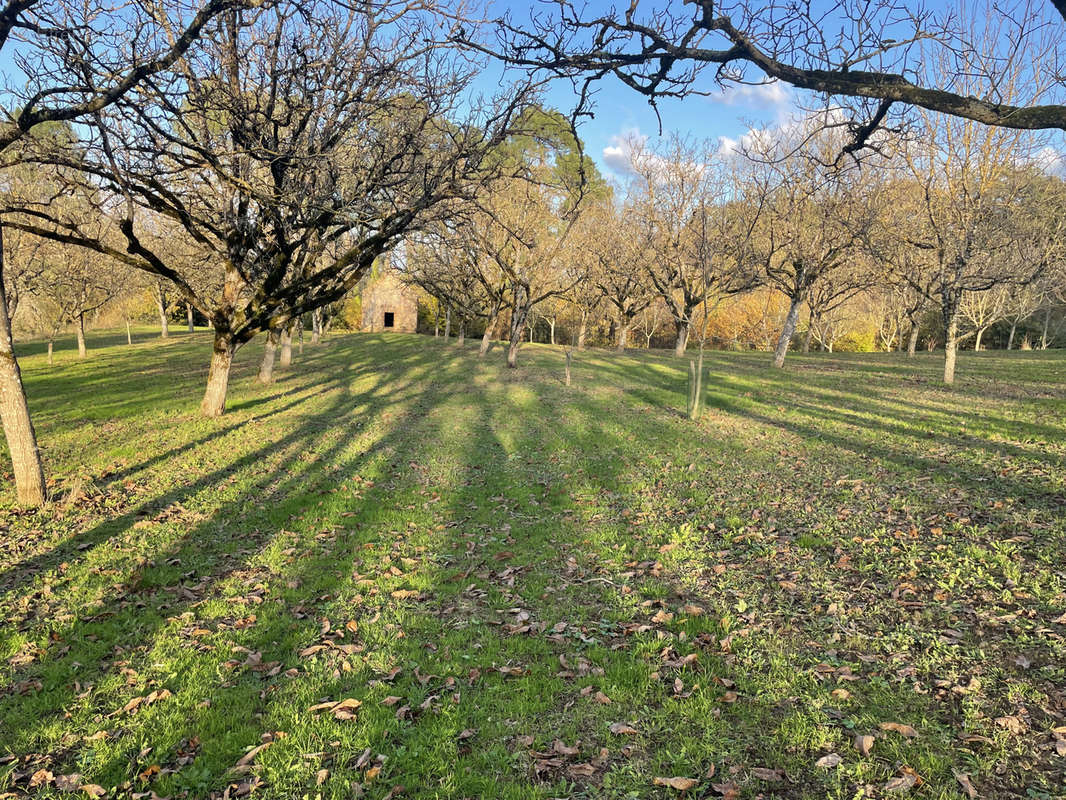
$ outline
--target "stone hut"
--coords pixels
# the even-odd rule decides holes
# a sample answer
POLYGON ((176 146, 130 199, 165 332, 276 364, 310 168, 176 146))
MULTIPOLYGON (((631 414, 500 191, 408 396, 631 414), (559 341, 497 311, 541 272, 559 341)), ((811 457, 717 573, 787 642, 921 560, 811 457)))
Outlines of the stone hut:
POLYGON ((414 333, 417 327, 418 317, 418 302, 415 290, 401 281, 394 272, 385 272, 366 286, 362 293, 362 330, 366 332, 399 332, 414 333))

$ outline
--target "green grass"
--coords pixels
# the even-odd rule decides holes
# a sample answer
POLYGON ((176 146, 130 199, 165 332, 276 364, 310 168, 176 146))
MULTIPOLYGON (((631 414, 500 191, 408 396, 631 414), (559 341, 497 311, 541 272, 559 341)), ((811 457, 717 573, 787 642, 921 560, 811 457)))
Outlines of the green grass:
POLYGON ((7 486, 0 526, 0 793, 61 794, 55 780, 75 773, 113 796, 199 797, 248 794, 265 798, 611 798, 679 796, 654 779, 681 776, 699 781, 685 796, 756 798, 963 797, 960 773, 986 798, 1066 797, 1066 760, 1056 752, 1066 715, 1066 353, 963 354, 958 385, 944 389, 934 355, 791 356, 785 371, 770 371, 766 354, 709 354, 708 409, 698 424, 684 418, 687 365, 663 354, 578 353, 571 387, 562 386, 563 352, 529 345, 516 372, 504 369, 498 348, 489 357, 419 336, 340 335, 304 351, 270 388, 252 384, 259 347, 238 353, 226 417, 207 421, 196 414, 209 354, 208 335, 181 333, 166 341, 92 337, 85 362, 60 349, 52 369, 34 344, 21 360, 56 501, 40 513, 16 511, 7 486), (314 706, 350 698, 361 703, 348 720, 314 706), (866 733, 876 736, 867 755, 852 744, 866 733), (880 728, 882 722, 911 726, 917 736, 880 728), (840 764, 821 768, 815 762, 835 752, 840 764), (885 785, 916 783, 894 795, 885 785), (621 721, 636 733, 610 732, 621 721))

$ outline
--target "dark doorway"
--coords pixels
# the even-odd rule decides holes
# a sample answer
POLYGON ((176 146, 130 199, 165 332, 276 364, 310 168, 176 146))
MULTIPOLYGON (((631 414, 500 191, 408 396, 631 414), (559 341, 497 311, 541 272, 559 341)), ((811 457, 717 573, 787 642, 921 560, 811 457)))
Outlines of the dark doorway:
POLYGON ((384 328, 394 328, 394 312, 384 312, 384 328))

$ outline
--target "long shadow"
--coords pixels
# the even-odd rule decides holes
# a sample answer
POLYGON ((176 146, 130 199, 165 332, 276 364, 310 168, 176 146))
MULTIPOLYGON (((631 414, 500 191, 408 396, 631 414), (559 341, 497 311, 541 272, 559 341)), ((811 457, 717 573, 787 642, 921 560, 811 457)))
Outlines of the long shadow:
MULTIPOLYGON (((529 796, 515 739, 529 732, 535 749, 548 750, 554 737, 607 744, 606 720, 627 718, 630 711, 573 699, 599 679, 559 676, 559 656, 606 664, 605 645, 586 642, 591 635, 633 649, 620 673, 602 676, 603 687, 659 662, 660 644, 651 633, 635 642, 608 632, 625 616, 614 588, 588 579, 626 580, 601 566, 613 557, 625 562, 631 547, 621 505, 642 497, 645 452, 616 410, 634 381, 607 364, 579 363, 573 388, 529 377, 561 373, 561 353, 531 351, 516 375, 463 350, 446 359, 420 342, 375 336, 320 358, 324 370, 340 362, 357 377, 333 376, 331 388, 316 397, 278 392, 258 419, 277 421, 283 412, 297 424, 269 439, 218 436, 199 446, 221 453, 224 463, 189 483, 155 494, 137 509, 159 511, 180 504, 207 514, 139 529, 136 509, 73 538, 90 547, 70 553, 46 592, 6 594, 0 608, 38 652, 10 670, 12 681, 42 681, 37 694, 0 696, 0 742, 16 754, 47 753, 32 763, 65 772, 92 763, 94 782, 205 798, 246 779, 226 772, 265 732, 287 732, 255 759, 268 796, 350 795, 342 781, 363 779, 362 750, 391 755, 368 795, 381 798, 398 783, 419 797, 445 796, 453 771, 466 770, 477 796, 529 796), (340 724, 327 713, 311 719, 307 708, 348 696, 363 701, 357 723, 340 724), (130 714, 107 718, 131 698, 164 687, 174 695, 130 714), (548 626, 541 634, 507 634, 515 606, 548 626), (473 676, 461 655, 476 652, 497 667, 529 669, 516 676, 485 669, 473 676), (483 712, 519 698, 524 717, 509 721, 483 712), (600 397, 585 388, 615 380, 623 395, 600 397), (480 720, 473 749, 462 745, 463 732, 480 720), (57 745, 57 727, 85 735, 57 745), (318 767, 328 767, 330 783, 315 787, 318 767), (546 635, 559 620, 569 623, 564 635, 546 635), (402 696, 407 716, 383 700, 402 696), (103 741, 83 738, 99 727, 108 728, 103 741), (153 779, 152 764, 176 771, 153 779), (618 520, 597 518, 612 503, 618 520), (68 595, 93 599, 72 609, 68 595)), ((698 722, 739 763, 761 763, 775 752, 779 709, 755 697, 764 729, 738 729, 728 712, 698 722)), ((692 427, 662 412, 643 418, 641 431, 666 459, 692 449, 692 427)), ((539 779, 544 793, 556 796, 598 792, 560 772, 539 779)), ((700 650, 703 667, 744 682, 743 664, 722 653, 700 650)), ((649 406, 685 389, 653 369, 649 406)), ((728 413, 778 427, 784 424, 740 406, 728 413)), ((650 708, 668 702, 666 690, 639 699, 650 708)), ((683 507, 673 524, 698 519, 696 507, 683 507)), ((661 730, 660 750, 669 752, 677 732, 661 730)), ((800 425, 799 435, 826 438, 822 430, 800 425)), ((754 555, 751 566, 771 570, 765 556, 754 555)), ((162 459, 138 467, 144 473, 162 468, 162 459)))

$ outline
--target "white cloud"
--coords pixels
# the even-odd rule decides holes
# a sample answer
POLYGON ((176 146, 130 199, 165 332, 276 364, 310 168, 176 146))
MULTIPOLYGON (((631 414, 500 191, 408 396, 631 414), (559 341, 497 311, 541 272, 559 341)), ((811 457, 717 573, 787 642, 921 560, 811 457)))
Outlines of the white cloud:
POLYGON ((791 90, 784 84, 777 80, 762 83, 750 84, 728 83, 719 95, 712 95, 712 99, 730 106, 739 105, 763 108, 769 107, 775 109, 779 107, 791 104, 793 100, 791 90))
POLYGON ((639 129, 631 128, 611 137, 611 143, 603 149, 602 157, 605 164, 617 174, 626 176, 634 174, 633 166, 634 152, 642 149, 648 138, 647 136, 640 133, 639 129))
POLYGON ((1037 151, 1033 158, 1033 162, 1042 170, 1046 173, 1050 175, 1062 176, 1066 175, 1066 154, 1050 146, 1044 146, 1037 151))

